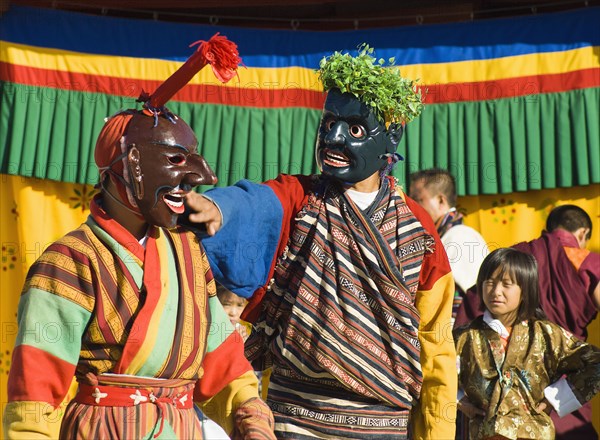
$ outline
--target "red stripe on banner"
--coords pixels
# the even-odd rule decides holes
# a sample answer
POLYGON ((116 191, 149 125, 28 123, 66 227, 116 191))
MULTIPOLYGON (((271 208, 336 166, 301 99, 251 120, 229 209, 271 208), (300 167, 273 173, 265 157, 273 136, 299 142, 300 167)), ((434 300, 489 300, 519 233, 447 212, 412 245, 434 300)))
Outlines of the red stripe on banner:
POLYGON ((490 81, 425 85, 420 86, 423 94, 425 104, 433 104, 459 102, 480 101, 527 96, 533 96, 544 93, 554 93, 600 86, 600 68, 585 69, 555 74, 519 77, 490 81))
MULTIPOLYGON (((442 84, 426 84, 418 86, 424 93, 426 104, 478 101, 527 96, 532 96, 543 93, 554 93, 587 88, 600 87, 600 68, 591 68, 561 73, 518 77, 489 81, 442 84)), ((144 91, 151 92, 160 86, 160 81, 93 75, 23 66, 0 61, 0 80, 34 86, 129 97, 135 99, 144 91)), ((223 86, 204 84, 200 85, 188 84, 173 97, 174 101, 265 108, 294 107, 302 107, 321 110, 324 102, 324 93, 298 88, 247 88, 235 85, 223 86)))
POLYGON ((27 345, 19 345, 14 349, 7 389, 9 401, 38 401, 50 403, 56 408, 64 398, 72 381, 75 371, 74 365, 38 348, 27 345))
MULTIPOLYGON (((84 92, 122 96, 137 99, 143 90, 151 93, 159 87, 161 81, 93 75, 23 66, 4 62, 0 62, 0 80, 26 85, 84 92)), ((206 84, 199 85, 189 84, 173 96, 172 101, 267 108, 294 107, 304 107, 314 109, 322 109, 324 101, 324 93, 320 92, 298 88, 245 88, 231 83, 230 87, 206 84)))

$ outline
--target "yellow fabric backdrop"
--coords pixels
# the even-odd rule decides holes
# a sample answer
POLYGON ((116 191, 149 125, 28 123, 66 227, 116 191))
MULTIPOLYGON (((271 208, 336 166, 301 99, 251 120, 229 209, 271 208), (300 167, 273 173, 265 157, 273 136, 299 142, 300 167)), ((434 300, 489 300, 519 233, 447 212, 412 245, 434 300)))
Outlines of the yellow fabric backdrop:
MULTIPOLYGON (((91 185, 69 184, 46 180, 5 175, 0 175, 0 233, 1 255, 0 282, 1 307, 0 312, 1 325, 0 352, 0 398, 2 413, 7 401, 7 380, 11 357, 16 335, 16 314, 20 293, 28 268, 48 245, 81 224, 89 213, 89 201, 94 191, 91 185)), ((57 439, 59 424, 65 404, 52 415, 51 419, 56 430, 57 439)))
MULTIPOLYGON (((28 268, 48 245, 83 222, 89 213, 89 202, 95 191, 90 185, 72 184, 14 176, 0 175, 0 226, 1 260, 0 279, 1 305, 0 316, 2 324, 0 354, 0 400, 3 409, 6 402, 6 383, 16 332, 16 314, 20 292, 28 268)), ((577 204, 589 213, 594 223, 590 249, 600 253, 600 185, 508 194, 459 198, 459 209, 466 214, 465 223, 479 230, 492 249, 539 237, 548 213, 554 206, 569 203, 577 204)), ((597 318, 589 329, 590 341, 600 346, 600 326, 597 318)), ((600 433, 600 396, 594 399, 594 423, 600 433)), ((61 410, 56 413, 58 421, 61 410)))

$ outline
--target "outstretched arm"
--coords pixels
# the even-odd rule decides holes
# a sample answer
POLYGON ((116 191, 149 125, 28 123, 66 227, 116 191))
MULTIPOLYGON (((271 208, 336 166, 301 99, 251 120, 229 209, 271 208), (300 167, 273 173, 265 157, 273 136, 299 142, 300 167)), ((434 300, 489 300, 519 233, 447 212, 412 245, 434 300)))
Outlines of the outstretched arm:
POLYGON ((281 175, 277 178, 259 185, 244 179, 233 186, 210 189, 203 196, 189 195, 189 208, 195 211, 194 215, 190 215, 189 220, 205 222, 208 234, 201 235, 202 242, 207 254, 216 280, 237 295, 251 299, 241 319, 252 321, 256 319, 261 299, 273 271, 276 258, 282 251, 287 242, 288 235, 295 215, 305 201, 307 189, 310 185, 310 176, 297 176, 281 175))
POLYGON ((267 284, 269 273, 279 239, 282 219, 280 202, 269 187, 247 181, 241 181, 233 186, 212 189, 203 195, 189 194, 186 200, 190 213, 188 221, 188 225, 201 230, 198 234, 206 251, 215 279, 222 285, 236 294, 245 298, 250 298, 256 290, 267 284))

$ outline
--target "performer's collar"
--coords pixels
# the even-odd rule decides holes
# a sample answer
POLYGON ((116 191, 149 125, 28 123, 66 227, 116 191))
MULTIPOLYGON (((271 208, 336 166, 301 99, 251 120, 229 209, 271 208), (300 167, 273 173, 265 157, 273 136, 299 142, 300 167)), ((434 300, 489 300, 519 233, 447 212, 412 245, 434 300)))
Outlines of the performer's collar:
MULTIPOLYGON (((142 262, 144 259, 144 245, 125 228, 118 222, 111 217, 102 207, 102 194, 97 194, 91 201, 90 206, 91 216, 98 225, 115 239, 119 244, 135 254, 142 262)), ((156 227, 150 225, 145 237, 155 237, 158 231, 156 227)))

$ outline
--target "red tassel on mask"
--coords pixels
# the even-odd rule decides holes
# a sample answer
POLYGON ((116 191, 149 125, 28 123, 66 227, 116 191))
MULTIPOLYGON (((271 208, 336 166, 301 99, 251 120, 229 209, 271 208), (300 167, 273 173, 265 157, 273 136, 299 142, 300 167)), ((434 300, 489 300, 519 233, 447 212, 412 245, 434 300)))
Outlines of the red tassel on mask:
POLYGON ((191 44, 190 47, 198 45, 196 52, 172 75, 164 82, 163 82, 151 96, 143 91, 137 101, 145 102, 144 107, 153 112, 160 112, 164 106, 174 94, 187 84, 195 75, 198 72, 208 64, 210 64, 215 75, 218 80, 224 83, 228 81, 237 75, 237 66, 242 63, 236 44, 225 37, 217 33, 207 41, 200 40, 191 44))

